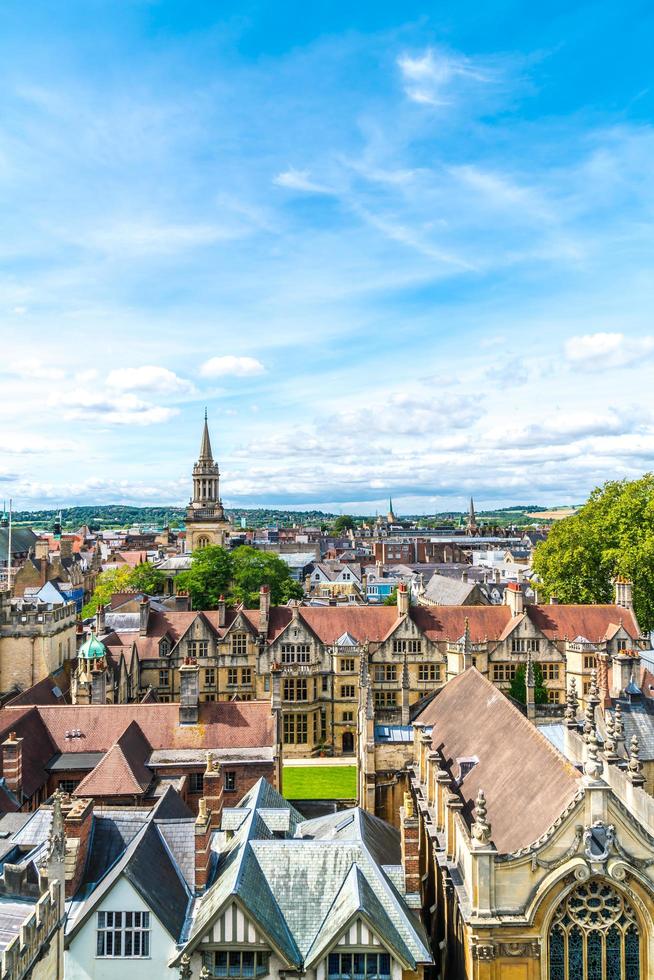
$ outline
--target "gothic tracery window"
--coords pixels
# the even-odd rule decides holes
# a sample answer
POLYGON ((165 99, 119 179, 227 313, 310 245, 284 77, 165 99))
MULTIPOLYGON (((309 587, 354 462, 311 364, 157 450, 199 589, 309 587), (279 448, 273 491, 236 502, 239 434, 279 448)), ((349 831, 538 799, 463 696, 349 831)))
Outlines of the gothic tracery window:
POLYGON ((556 911, 549 933, 549 980, 640 980, 640 939, 638 926, 634 910, 627 900, 605 880, 592 879, 579 885, 565 898, 556 911))

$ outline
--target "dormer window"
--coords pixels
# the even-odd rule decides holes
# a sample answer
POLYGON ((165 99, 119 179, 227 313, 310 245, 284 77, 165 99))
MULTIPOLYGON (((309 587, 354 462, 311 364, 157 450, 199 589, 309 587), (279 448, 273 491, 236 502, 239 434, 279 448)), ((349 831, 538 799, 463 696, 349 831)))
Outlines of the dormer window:
POLYGON ((225 978, 257 978, 266 976, 269 972, 269 953, 252 950, 219 950, 203 954, 204 965, 207 969, 210 977, 225 978))
POLYGON ((166 636, 159 642, 159 653, 161 657, 168 657, 171 652, 171 645, 169 640, 166 636))

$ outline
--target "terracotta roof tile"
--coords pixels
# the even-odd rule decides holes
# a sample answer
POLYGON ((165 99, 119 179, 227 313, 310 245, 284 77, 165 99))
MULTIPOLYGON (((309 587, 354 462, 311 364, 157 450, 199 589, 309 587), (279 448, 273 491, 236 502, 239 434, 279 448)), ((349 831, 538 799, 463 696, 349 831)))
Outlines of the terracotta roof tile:
POLYGON ((99 763, 79 784, 73 795, 99 797, 106 796, 141 795, 148 787, 152 781, 152 772, 145 763, 151 752, 151 747, 136 721, 132 721, 99 763))
POLYGON ((449 681, 415 720, 432 726, 432 748, 442 754, 445 767, 456 781, 460 776, 458 760, 477 756, 478 761, 455 790, 464 802, 463 815, 470 825, 475 800, 479 787, 485 792, 494 843, 500 853, 512 852, 532 843, 546 831, 574 797, 580 787, 580 773, 561 755, 532 723, 490 682, 473 667, 449 681))
POLYGON ((571 640, 580 635, 595 643, 603 640, 612 626, 617 627, 621 621, 623 627, 633 639, 638 639, 639 632, 632 613, 623 607, 611 604, 601 605, 576 605, 548 604, 550 605, 526 606, 525 611, 534 624, 548 637, 562 639, 567 636, 571 640))
POLYGON ((0 714, 5 721, 4 732, 25 727, 28 731, 24 752, 32 741, 34 728, 43 731, 49 746, 45 754, 44 764, 57 752, 106 752, 120 737, 132 721, 136 721, 153 750, 166 749, 186 749, 259 748, 272 746, 274 742, 273 715, 268 701, 245 702, 201 702, 198 725, 179 725, 179 704, 72 705, 35 707, 30 709, 5 707, 0 714), (66 731, 81 730, 81 737, 66 738, 66 731), (29 712, 31 720, 26 726, 25 717, 29 712))

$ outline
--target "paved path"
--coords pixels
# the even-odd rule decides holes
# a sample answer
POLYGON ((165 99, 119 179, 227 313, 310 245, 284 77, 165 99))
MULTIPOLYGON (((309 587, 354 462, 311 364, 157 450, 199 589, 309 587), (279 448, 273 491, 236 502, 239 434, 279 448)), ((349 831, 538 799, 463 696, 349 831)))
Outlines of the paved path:
POLYGON ((356 756, 346 756, 344 757, 319 757, 307 759, 303 758, 283 758, 283 767, 323 766, 356 766, 356 756))

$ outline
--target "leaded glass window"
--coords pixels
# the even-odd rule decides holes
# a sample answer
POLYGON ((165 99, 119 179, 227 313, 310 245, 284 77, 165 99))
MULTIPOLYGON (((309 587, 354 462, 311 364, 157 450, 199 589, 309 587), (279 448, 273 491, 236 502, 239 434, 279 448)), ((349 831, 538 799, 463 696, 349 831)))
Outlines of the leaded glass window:
POLYGON ((592 879, 579 885, 565 898, 556 911, 549 933, 549 980, 640 980, 640 940, 635 912, 627 899, 605 880, 592 879))

